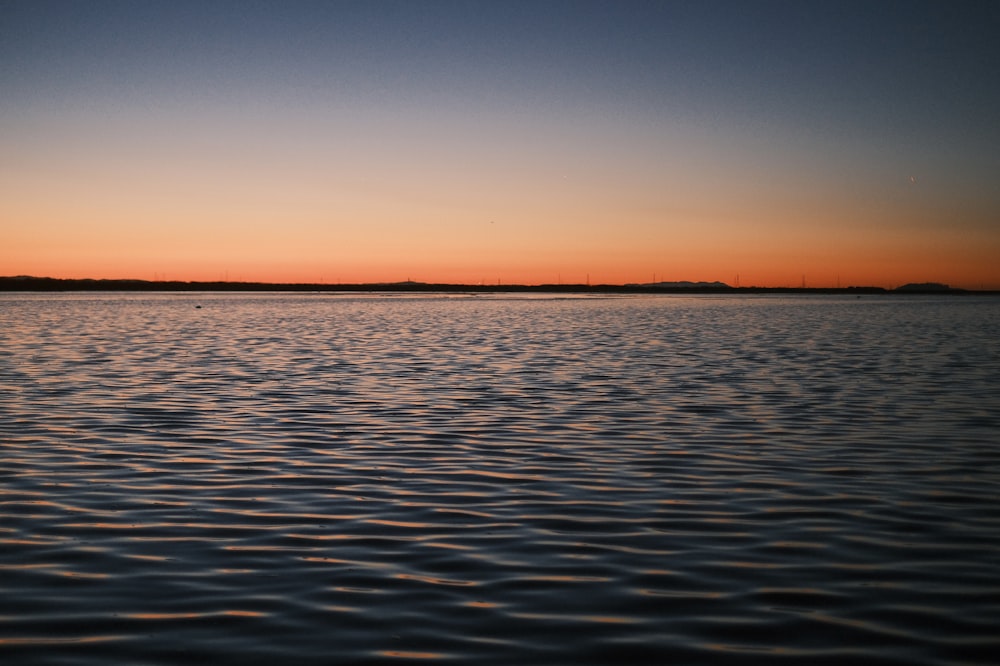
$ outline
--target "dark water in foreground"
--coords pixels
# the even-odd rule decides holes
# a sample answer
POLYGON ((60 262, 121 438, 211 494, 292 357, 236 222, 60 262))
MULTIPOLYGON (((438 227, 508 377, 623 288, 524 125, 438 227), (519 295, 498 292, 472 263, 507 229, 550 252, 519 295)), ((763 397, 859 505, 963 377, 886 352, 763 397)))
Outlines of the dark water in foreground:
POLYGON ((987 298, 677 297, 582 299, 477 297, 184 294, 6 294, 0 302, 0 661, 13 664, 330 663, 654 664, 761 663, 995 664, 1000 646, 1000 300, 987 298))

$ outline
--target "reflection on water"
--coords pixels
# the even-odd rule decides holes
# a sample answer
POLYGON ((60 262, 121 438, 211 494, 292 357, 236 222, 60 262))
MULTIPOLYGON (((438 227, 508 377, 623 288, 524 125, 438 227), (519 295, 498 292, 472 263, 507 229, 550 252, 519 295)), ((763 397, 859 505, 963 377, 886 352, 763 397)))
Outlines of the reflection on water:
POLYGON ((0 295, 0 656, 11 663, 394 663, 412 661, 497 663, 743 663, 754 661, 909 664, 993 663, 1000 644, 1000 505, 1000 301, 986 298, 692 297, 573 298, 184 294, 0 295))

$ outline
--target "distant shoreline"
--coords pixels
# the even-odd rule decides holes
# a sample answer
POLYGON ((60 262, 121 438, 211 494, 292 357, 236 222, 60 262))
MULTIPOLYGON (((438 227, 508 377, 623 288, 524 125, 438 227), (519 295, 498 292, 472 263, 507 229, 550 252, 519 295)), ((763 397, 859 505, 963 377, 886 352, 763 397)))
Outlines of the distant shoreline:
POLYGON ((132 292, 198 291, 247 292, 408 292, 471 293, 540 293, 707 294, 831 294, 854 295, 879 294, 1000 295, 1000 290, 965 290, 934 283, 909 284, 895 289, 869 286, 852 286, 837 288, 785 287, 735 287, 719 283, 600 284, 543 284, 531 285, 509 284, 462 284, 413 282, 332 284, 328 283, 282 283, 214 281, 153 281, 133 279, 67 279, 26 276, 0 277, 0 291, 13 292, 112 291, 132 292))

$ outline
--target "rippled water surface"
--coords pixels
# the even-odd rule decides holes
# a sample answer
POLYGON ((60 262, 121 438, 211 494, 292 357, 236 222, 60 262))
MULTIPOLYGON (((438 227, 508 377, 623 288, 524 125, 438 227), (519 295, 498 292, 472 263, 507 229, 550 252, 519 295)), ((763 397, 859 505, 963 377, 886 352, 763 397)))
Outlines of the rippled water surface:
POLYGON ((626 297, 608 298, 70 293, 0 295, 0 661, 14 664, 371 663, 613 664, 791 663, 990 664, 1000 655, 1000 302, 986 297, 626 297))

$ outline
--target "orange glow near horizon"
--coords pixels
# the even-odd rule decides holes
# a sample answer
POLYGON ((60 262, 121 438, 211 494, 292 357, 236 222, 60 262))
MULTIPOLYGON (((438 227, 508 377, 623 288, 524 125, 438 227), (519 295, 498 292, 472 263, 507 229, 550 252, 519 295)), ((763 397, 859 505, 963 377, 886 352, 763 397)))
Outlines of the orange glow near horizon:
POLYGON ((221 208, 199 217, 185 204, 149 212, 143 205, 117 208, 105 203, 33 201, 7 191, 2 205, 6 218, 21 222, 3 227, 4 242, 0 250, 0 274, 54 277, 199 281, 254 281, 284 283, 367 283, 409 280, 434 283, 491 284, 619 284, 661 281, 720 281, 732 285, 772 287, 896 286, 909 282, 941 282, 968 289, 1000 289, 1000 241, 987 229, 972 229, 958 236, 932 227, 902 231, 884 223, 838 225, 832 220, 802 227, 781 219, 780 210, 740 214, 728 211, 670 216, 670 211, 640 210, 629 216, 612 210, 549 207, 540 214, 526 206, 477 216, 465 210, 379 205, 371 207, 286 209, 269 222, 268 213, 221 208))
POLYGON ((572 148, 570 162, 540 155, 537 162, 516 169, 514 154, 469 170, 467 151, 447 144, 430 151, 442 164, 428 166, 406 151, 385 149, 357 163, 322 163, 323 153, 308 150, 294 163, 275 145, 259 146, 261 163, 243 164, 227 153, 242 142, 232 136, 215 152, 179 155, 155 144, 160 160, 126 158, 124 145, 115 141, 100 160, 88 164, 84 155, 101 152, 92 144, 54 173, 29 159, 22 166, 2 165, 0 275, 155 280, 362 283, 403 281, 475 284, 616 284, 687 280, 769 287, 897 286, 909 282, 941 282, 966 289, 1000 289, 1000 243, 988 200, 974 206, 950 194, 940 197, 908 180, 879 189, 851 187, 777 164, 768 172, 743 174, 747 157, 737 153, 705 163, 720 147, 693 134, 670 139, 704 155, 690 162, 661 162, 655 136, 648 137, 653 148, 637 146, 628 168, 611 168, 572 148))
POLYGON ((866 262, 863 254, 853 261, 834 259, 779 262, 726 260, 733 252, 717 256, 685 256, 662 262, 647 258, 618 264, 600 256, 557 258, 541 266, 489 256, 476 261, 469 258, 444 256, 437 260, 427 252, 417 258, 388 256, 381 260, 327 261, 317 258, 286 259, 264 256, 257 260, 248 256, 229 261, 193 258, 134 255, 124 260, 108 251, 82 260, 63 250, 36 257, 0 257, 4 276, 26 275, 58 278, 137 279, 155 281, 210 281, 339 284, 393 282, 408 280, 431 283, 476 284, 617 284, 680 281, 722 281, 732 286, 793 287, 879 286, 891 288, 909 282, 939 282, 966 289, 1000 289, 1000 278, 989 262, 1000 255, 1000 248, 986 246, 943 256, 936 252, 932 263, 927 261, 927 252, 915 252, 912 256, 866 262))

